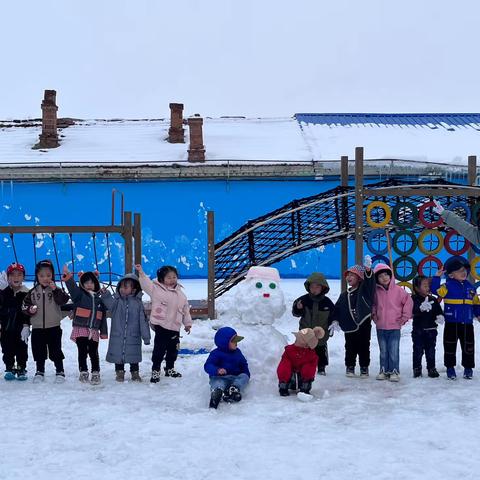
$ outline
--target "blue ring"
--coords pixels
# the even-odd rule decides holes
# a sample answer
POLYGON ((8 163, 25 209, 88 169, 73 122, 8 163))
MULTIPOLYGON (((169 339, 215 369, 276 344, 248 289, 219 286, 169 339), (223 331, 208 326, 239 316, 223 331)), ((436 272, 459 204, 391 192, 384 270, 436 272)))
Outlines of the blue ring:
POLYGON ((374 257, 372 259, 372 266, 375 262, 379 261, 387 265, 390 265, 390 261, 386 256, 382 255, 374 255, 374 257))
POLYGON ((471 216, 471 210, 469 206, 466 202, 459 201, 455 201, 457 202, 454 202, 448 206, 448 210, 452 211, 456 208, 461 208, 464 210, 465 214, 465 221, 470 222, 471 216))
POLYGON ((373 243, 374 238, 380 234, 385 235, 385 230, 383 229, 375 229, 368 233, 368 235, 366 241, 368 248, 370 251, 372 253, 376 256, 381 256, 388 252, 388 243, 386 243, 385 247, 382 249, 377 248, 373 243))

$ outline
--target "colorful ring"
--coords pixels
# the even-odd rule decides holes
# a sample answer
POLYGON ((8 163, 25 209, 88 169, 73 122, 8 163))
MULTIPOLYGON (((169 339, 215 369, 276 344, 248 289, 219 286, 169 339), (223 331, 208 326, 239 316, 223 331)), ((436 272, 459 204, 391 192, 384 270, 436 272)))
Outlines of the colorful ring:
POLYGON ((373 201, 367 206, 366 211, 366 220, 369 226, 376 228, 381 228, 385 226, 390 222, 391 216, 391 212, 390 208, 387 203, 380 201, 373 201), (380 208, 384 210, 385 214, 385 218, 380 222, 375 222, 371 217, 371 211, 375 208, 380 208))
POLYGON ((403 281, 396 284, 401 287, 405 287, 409 288, 410 292, 413 293, 413 287, 412 283, 405 281, 403 281))
POLYGON ((417 239, 414 233, 408 230, 400 230, 394 235, 392 243, 393 250, 399 255, 403 256, 407 256, 414 252, 418 244, 417 239), (398 246, 401 238, 405 236, 409 238, 411 242, 410 247, 406 250, 402 251, 398 246))
POLYGON ((395 274, 395 278, 401 281, 406 281, 410 280, 415 277, 418 271, 417 263, 412 257, 408 256, 403 256, 398 258, 393 262, 393 266, 395 274), (399 274, 398 269, 400 262, 406 262, 410 264, 412 269, 411 274, 405 275, 399 274))
POLYGON ((383 263, 387 265, 390 265, 390 261, 386 256, 382 255, 374 255, 374 257, 372 259, 372 266, 377 263, 383 263))
POLYGON ((413 227, 417 223, 418 217, 418 209, 413 203, 409 202, 398 202, 392 210, 392 220, 395 225, 402 228, 409 228, 413 227), (403 208, 408 208, 411 212, 411 216, 410 220, 406 222, 400 220, 403 208))
POLYGON ((449 205, 448 208, 451 212, 457 208, 462 208, 465 213, 466 214, 462 217, 465 221, 469 222, 471 218, 471 212, 470 208, 466 202, 458 201, 456 201, 449 205))
POLYGON ((480 257, 478 256, 474 258, 470 264, 471 266, 471 274, 475 279, 476 280, 480 280, 480 273, 477 269, 477 265, 480 261, 480 257))
POLYGON ((470 247, 470 242, 462 236, 455 230, 450 230, 445 237, 444 242, 444 246, 446 251, 452 255, 462 255, 467 252, 470 247), (452 248, 451 243, 450 243, 454 235, 464 238, 464 245, 461 249, 455 250, 457 249, 452 248))
POLYGON ((418 241, 418 247, 421 252, 426 255, 434 255, 440 252, 444 246, 444 242, 443 237, 440 231, 432 229, 426 229, 419 234, 418 241), (425 239, 428 235, 432 235, 438 239, 438 246, 432 249, 428 249, 425 245, 425 239))
POLYGON ((443 266, 441 260, 436 257, 430 255, 423 258, 418 264, 418 272, 420 275, 424 275, 428 277, 430 277, 433 275, 425 275, 427 274, 423 270, 427 262, 434 262, 437 266, 437 270, 441 269, 443 266))
POLYGON ((385 247, 383 248, 377 248, 377 247, 374 243, 375 238, 380 235, 385 237, 386 233, 384 229, 375 229, 371 231, 370 231, 368 235, 366 240, 367 246, 371 253, 375 255, 381 255, 385 254, 388 250, 388 244, 385 240, 385 247))
POLYGON ((432 208, 436 205, 433 201, 429 201, 420 206, 418 213, 418 216, 420 221, 425 227, 430 228, 434 228, 440 226, 443 222, 443 220, 441 216, 439 216, 438 220, 434 221, 429 221, 425 219, 425 213, 427 208, 432 208))

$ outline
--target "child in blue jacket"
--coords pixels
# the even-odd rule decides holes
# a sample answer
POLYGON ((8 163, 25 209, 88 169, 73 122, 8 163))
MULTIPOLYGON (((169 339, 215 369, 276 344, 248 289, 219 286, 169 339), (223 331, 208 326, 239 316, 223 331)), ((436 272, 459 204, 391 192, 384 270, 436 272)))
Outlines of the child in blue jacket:
POLYGON ((209 407, 216 409, 221 399, 227 402, 238 402, 242 399, 241 392, 248 383, 250 378, 250 373, 247 361, 237 345, 244 337, 237 335, 237 333, 232 327, 222 327, 215 334, 214 341, 217 347, 210 353, 204 366, 205 371, 209 374, 210 378, 211 395, 209 407))
POLYGON ((473 320, 480 315, 480 302, 475 288, 467 279, 470 269, 470 264, 466 259, 460 256, 453 256, 446 261, 443 269, 440 269, 432 280, 431 290, 443 299, 445 323, 443 340, 444 346, 444 363, 447 368, 447 377, 452 380, 456 380, 456 370, 455 372, 457 342, 460 342, 462 353, 462 365, 464 369, 464 379, 471 379, 473 375, 474 361, 474 335, 473 320), (445 271, 447 279, 440 287, 440 278, 445 271))

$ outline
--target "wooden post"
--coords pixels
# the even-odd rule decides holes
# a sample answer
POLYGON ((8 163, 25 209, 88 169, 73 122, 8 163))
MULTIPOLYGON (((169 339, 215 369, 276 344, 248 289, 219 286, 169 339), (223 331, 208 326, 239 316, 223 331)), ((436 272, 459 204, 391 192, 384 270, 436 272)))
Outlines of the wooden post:
MULTIPOLYGON (((348 267, 348 240, 346 237, 341 239, 341 266, 340 270, 341 282, 341 291, 343 292, 346 290, 347 286, 344 274, 348 267)), ((348 187, 348 156, 341 156, 341 186, 348 187)), ((348 217, 348 198, 344 197, 341 201, 342 206, 341 209, 341 216, 343 225, 347 232, 349 230, 348 217)))
POLYGON ((123 234, 125 249, 125 265, 124 272, 125 274, 132 273, 133 265, 133 240, 132 217, 132 213, 129 211, 124 211, 124 219, 123 234))
POLYGON ((141 226, 141 213, 134 213, 134 224, 133 228, 134 246, 134 264, 141 264, 142 262, 141 226))
POLYGON ((214 211, 207 211, 207 246, 208 268, 208 289, 207 293, 208 313, 208 317, 212 319, 216 318, 215 311, 215 252, 214 229, 214 211))
POLYGON ((364 151, 363 147, 356 147, 355 150, 355 263, 359 264, 363 264, 363 203, 364 199, 363 186, 363 169, 364 151))
MULTIPOLYGON (((468 156, 468 185, 473 187, 476 183, 477 171, 477 156, 468 156)), ((471 264, 476 254, 471 247, 468 251, 468 260, 471 264)), ((471 208, 475 202, 475 197, 469 197, 468 202, 471 208)), ((470 276, 469 280, 475 284, 475 279, 470 276)), ((473 222, 476 222, 476 219, 472 219, 473 222)))

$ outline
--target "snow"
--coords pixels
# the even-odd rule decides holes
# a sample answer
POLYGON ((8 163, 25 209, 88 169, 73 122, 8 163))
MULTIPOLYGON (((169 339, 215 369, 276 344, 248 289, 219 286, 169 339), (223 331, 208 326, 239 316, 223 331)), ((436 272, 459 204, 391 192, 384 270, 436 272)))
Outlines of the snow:
MULTIPOLYGON (((76 347, 68 338, 70 333, 69 320, 62 323, 67 381, 62 385, 53 384, 53 367, 48 363, 45 384, 0 382, 0 407, 3 433, 0 454, 0 480, 57 480, 73 474, 75 479, 158 479, 263 478, 267 479, 304 478, 335 480, 344 478, 379 479, 477 478, 480 461, 474 451, 480 425, 479 405, 480 379, 446 381, 441 340, 437 346, 437 365, 442 376, 438 379, 411 379, 411 342, 408 325, 401 333, 401 381, 397 384, 376 381, 373 375, 364 380, 344 377, 343 334, 337 334, 329 341, 330 361, 326 377, 317 377, 312 392, 315 397, 310 403, 301 403, 293 396, 281 399, 276 390, 275 369, 269 366, 271 377, 261 385, 253 377, 241 403, 233 405, 221 404, 216 412, 208 409, 208 376, 202 371, 206 355, 185 356, 178 359, 177 366, 184 376, 180 379, 162 378, 158 385, 114 382, 114 367, 104 361, 107 341, 100 344, 103 383, 99 388, 81 384, 77 380, 76 347)), ((196 321, 189 337, 182 331, 182 345, 212 347, 213 327, 229 323, 228 314, 215 321, 196 321)), ((301 280, 281 280, 287 305, 304 292, 301 280)), ((274 325, 291 340, 298 323, 288 312, 274 325)), ((200 298, 206 292, 206 282, 185 280, 188 298, 200 298)), ((151 364, 150 347, 145 347, 141 371, 146 381, 151 364)), ((378 370, 378 346, 373 332, 371 374, 378 370)), ((339 281, 329 281, 333 301, 339 293, 339 281)), ((33 363, 30 359, 29 366, 32 374, 33 363)))

